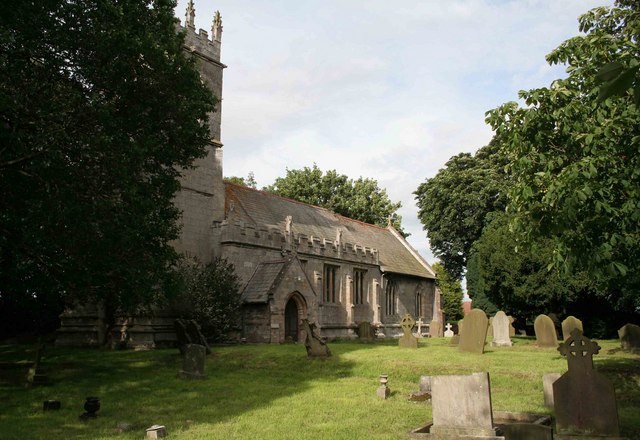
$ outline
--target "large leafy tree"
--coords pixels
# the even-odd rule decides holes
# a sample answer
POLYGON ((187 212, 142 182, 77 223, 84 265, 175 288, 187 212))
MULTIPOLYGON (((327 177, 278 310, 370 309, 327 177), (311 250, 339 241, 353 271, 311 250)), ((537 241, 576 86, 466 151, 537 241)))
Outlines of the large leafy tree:
POLYGON ((506 204, 506 191, 508 176, 504 171, 505 161, 496 144, 492 142, 472 155, 468 153, 461 153, 452 157, 436 175, 422 183, 415 192, 420 219, 427 233, 433 252, 443 263, 446 270, 455 277, 462 278, 473 243, 479 238, 486 223, 487 213, 503 210, 506 204))
POLYGON ((437 262, 432 265, 437 277, 436 284, 441 293, 441 307, 445 315, 445 319, 448 321, 456 321, 462 318, 462 304, 463 292, 460 280, 451 276, 440 262, 437 262))
POLYGON ((514 183, 510 190, 509 210, 513 215, 518 239, 531 243, 541 237, 550 237, 554 240, 553 263, 571 272, 582 267, 609 289, 610 301, 617 301, 617 307, 640 310, 640 297, 636 293, 640 285, 640 275, 632 265, 640 258, 640 111, 635 102, 631 85, 639 56, 640 7, 636 1, 618 0, 614 8, 596 8, 580 17, 580 28, 585 34, 566 41, 547 56, 548 63, 566 63, 568 76, 553 82, 550 87, 519 92, 527 107, 508 103, 488 113, 487 118, 509 157, 514 183), (608 79, 602 68, 618 63, 631 74, 625 86, 617 86, 617 92, 602 95, 599 81, 608 79))
POLYGON ((90 297, 105 300, 110 306, 128 308, 150 301, 155 294, 165 291, 171 267, 177 256, 170 243, 179 234, 176 223, 179 213, 170 201, 178 189, 179 168, 190 166, 195 158, 203 157, 209 135, 206 114, 214 109, 215 99, 202 83, 192 61, 183 55, 182 36, 176 33, 173 0, 44 0, 4 3, 0 8, 0 299, 0 303, 53 304, 90 297))
POLYGON ((277 178, 273 184, 264 188, 265 191, 306 203, 326 208, 338 214, 364 222, 381 226, 386 226, 390 220, 392 225, 402 233, 401 216, 396 213, 401 206, 400 202, 395 203, 390 200, 385 189, 380 188, 376 180, 362 177, 354 180, 345 175, 338 174, 334 169, 324 172, 314 164, 312 168, 306 167, 296 170, 287 169, 286 176, 277 178))

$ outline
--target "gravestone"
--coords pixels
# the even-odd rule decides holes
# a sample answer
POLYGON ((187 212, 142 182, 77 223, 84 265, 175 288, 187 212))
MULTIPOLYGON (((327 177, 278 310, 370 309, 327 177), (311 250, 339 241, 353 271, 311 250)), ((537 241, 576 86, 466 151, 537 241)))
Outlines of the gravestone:
POLYGON ((167 437, 167 432, 165 426, 161 425, 154 425, 149 428, 146 429, 146 435, 148 439, 155 439, 167 437))
POLYGON ((306 332, 305 345, 306 350, 309 358, 326 358, 331 356, 331 352, 325 342, 315 331, 316 326, 315 323, 309 323, 308 319, 303 319, 301 322, 302 331, 306 332))
POLYGON ((568 339, 559 345, 558 350, 562 355, 567 357, 568 371, 559 378, 553 385, 554 407, 556 419, 556 439, 573 439, 581 436, 615 438, 619 436, 618 416, 614 388, 610 381, 605 377, 593 369, 593 356, 599 352, 600 348, 598 344, 583 336, 582 332, 575 328, 568 339))
POLYGON ((516 320, 514 317, 510 316, 508 316, 509 322, 509 337, 514 337, 516 334, 516 330, 513 324, 516 320))
POLYGON ((432 407, 433 423, 429 431, 432 436, 439 439, 467 438, 500 439, 504 437, 497 437, 493 421, 489 376, 487 372, 468 375, 434 376, 431 379, 432 407))
POLYGON ((417 330, 414 336, 415 336, 418 338, 419 338, 423 337, 423 333, 422 328, 424 324, 424 323, 421 318, 416 321, 417 330))
POLYGON ((544 405, 547 407, 552 408, 554 407, 553 390, 553 383, 559 379, 561 375, 560 373, 547 373, 543 375, 543 383, 544 405))
POLYGON ((359 323, 358 328, 358 336, 360 340, 365 341, 372 341, 374 338, 374 333, 370 322, 366 321, 364 321, 359 323))
POLYGON ((563 341, 566 341, 570 336, 573 329, 577 328, 584 333, 582 321, 573 316, 570 316, 563 320, 561 326, 562 327, 563 341))
POLYGON ((480 309, 473 309, 464 317, 464 326, 460 335, 459 350, 462 351, 481 354, 483 353, 486 340, 488 325, 488 319, 485 313, 480 309))
POLYGON ((640 327, 634 324, 626 324, 618 330, 618 334, 621 342, 621 349, 629 351, 640 351, 640 327))
POLYGON ((443 330, 441 321, 433 320, 430 322, 429 329, 429 334, 431 338, 443 337, 443 330))
POLYGON ((452 325, 448 323, 445 325, 446 329, 444 332, 444 337, 450 338, 454 336, 454 333, 452 329, 452 325))
POLYGON ((204 370, 206 354, 206 347, 196 344, 187 344, 184 346, 183 363, 183 368, 178 374, 179 377, 185 379, 205 379, 204 370))
POLYGON ((506 314, 502 311, 498 311, 492 320, 493 336, 492 346, 512 346, 512 342, 509 336, 509 320, 506 314))
POLYGON ((539 347, 557 347, 558 343, 557 336, 554 324, 550 317, 542 314, 535 319, 534 323, 534 327, 536 338, 536 342, 539 347))
POLYGON ((399 346, 407 348, 418 348, 418 343, 417 339, 412 333, 412 329, 415 325, 415 321, 410 314, 405 314, 400 323, 403 333, 399 340, 399 346))
POLYGON ((34 386, 43 385, 48 383, 48 376, 42 373, 40 366, 43 350, 44 352, 44 345, 40 339, 39 339, 36 347, 35 358, 34 362, 31 368, 29 368, 27 375, 27 386, 34 386))

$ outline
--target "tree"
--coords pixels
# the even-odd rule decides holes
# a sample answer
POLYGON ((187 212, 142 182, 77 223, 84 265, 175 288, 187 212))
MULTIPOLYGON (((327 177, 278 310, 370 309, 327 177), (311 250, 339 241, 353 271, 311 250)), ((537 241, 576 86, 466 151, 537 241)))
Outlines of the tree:
POLYGON ((640 194, 640 110, 634 102, 633 90, 621 90, 606 97, 600 96, 598 72, 602 81, 602 67, 617 62, 629 70, 638 62, 638 30, 640 26, 640 7, 637 2, 618 0, 615 8, 596 8, 580 17, 580 30, 587 34, 567 40, 546 57, 550 64, 567 63, 567 78, 554 81, 550 87, 519 92, 527 107, 520 107, 515 103, 508 103, 487 113, 487 122, 491 124, 509 159, 509 169, 514 178, 510 191, 509 211, 513 216, 512 226, 524 247, 544 236, 553 238, 553 265, 569 272, 586 269, 606 290, 609 299, 619 309, 640 310, 640 297, 636 293, 640 285, 640 274, 629 265, 640 257, 640 194))
POLYGON ((402 234, 401 217, 396 211, 402 206, 400 202, 395 203, 390 200, 385 189, 379 188, 377 181, 372 179, 360 177, 355 181, 344 175, 340 175, 334 170, 330 170, 324 173, 314 164, 312 168, 307 167, 297 170, 286 170, 286 176, 277 178, 273 184, 262 189, 274 194, 317 206, 323 207, 343 216, 364 222, 385 227, 390 219, 393 226, 402 234))
POLYGON ((224 178, 224 180, 232 183, 238 185, 244 186, 255 189, 257 188, 257 183, 254 174, 251 170, 246 178, 242 177, 233 176, 224 178))
POLYGON ((456 321, 462 318, 462 302, 463 293, 460 280, 451 276, 440 262, 437 262, 432 265, 437 277, 436 284, 441 292, 441 306, 447 321, 456 321))
POLYGON ((103 298, 110 306, 129 309, 153 300, 172 286, 171 268, 178 257, 170 242, 178 237, 178 212, 171 201, 179 186, 179 169, 190 166, 195 158, 203 157, 208 140, 207 113, 214 110, 215 98, 202 83, 193 62, 183 54, 183 36, 176 33, 173 0, 47 0, 3 5, 0 17, 0 255, 0 301, 23 299, 43 304, 103 298))
POLYGON ((461 153, 452 157, 436 175, 422 183, 415 192, 420 219, 427 233, 433 252, 443 263, 447 271, 453 276, 460 279, 464 272, 473 243, 479 238, 486 223, 487 213, 503 210, 506 205, 506 190, 509 178, 504 169, 505 161, 493 140, 490 144, 478 150, 475 155, 461 153))
POLYGON ((206 265, 196 261, 185 260, 181 263, 179 271, 181 279, 181 293, 178 297, 176 308, 177 315, 182 318, 195 320, 199 324, 204 335, 209 339, 220 342, 227 339, 229 332, 238 328, 240 321, 240 285, 233 266, 225 259, 217 258, 206 265))

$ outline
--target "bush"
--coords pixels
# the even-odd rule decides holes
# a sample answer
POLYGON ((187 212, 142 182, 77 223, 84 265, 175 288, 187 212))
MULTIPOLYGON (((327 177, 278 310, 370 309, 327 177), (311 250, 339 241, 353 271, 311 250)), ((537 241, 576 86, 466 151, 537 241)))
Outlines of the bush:
POLYGON ((216 258, 211 263, 203 264, 195 260, 183 260, 179 268, 182 284, 175 308, 178 317, 185 319, 193 319, 199 324, 204 335, 210 340, 220 342, 228 339, 228 332, 238 329, 240 318, 240 285, 233 266, 226 259, 216 258))

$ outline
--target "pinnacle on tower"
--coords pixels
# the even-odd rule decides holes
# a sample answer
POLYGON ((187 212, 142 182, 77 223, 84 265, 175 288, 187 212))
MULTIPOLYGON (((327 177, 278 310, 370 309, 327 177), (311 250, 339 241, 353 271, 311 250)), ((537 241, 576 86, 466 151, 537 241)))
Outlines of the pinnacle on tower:
POLYGON ((214 41, 221 42, 222 30, 223 30, 222 23, 221 15, 219 11, 215 11, 214 17, 211 30, 213 39, 214 41))
POLYGON ((195 30, 195 10, 193 0, 189 0, 188 4, 187 5, 185 19, 185 23, 186 27, 190 29, 195 30))

